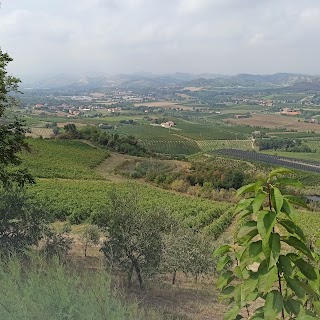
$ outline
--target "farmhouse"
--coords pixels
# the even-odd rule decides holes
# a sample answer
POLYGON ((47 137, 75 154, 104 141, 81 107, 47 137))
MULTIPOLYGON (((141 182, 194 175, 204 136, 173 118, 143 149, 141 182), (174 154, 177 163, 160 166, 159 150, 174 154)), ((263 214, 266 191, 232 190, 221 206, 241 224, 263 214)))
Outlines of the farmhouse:
POLYGON ((161 126, 167 128, 169 128, 175 126, 175 122, 171 121, 168 121, 164 123, 161 123, 161 126))

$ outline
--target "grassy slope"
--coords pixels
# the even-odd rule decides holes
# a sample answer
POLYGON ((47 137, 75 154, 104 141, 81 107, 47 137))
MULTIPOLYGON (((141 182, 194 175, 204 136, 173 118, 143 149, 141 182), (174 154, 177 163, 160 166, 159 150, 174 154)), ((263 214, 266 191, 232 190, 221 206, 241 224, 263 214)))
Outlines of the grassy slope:
POLYGON ((100 175, 95 172, 92 168, 99 164, 107 157, 108 153, 104 150, 100 149, 96 149, 80 141, 49 140, 35 139, 28 139, 31 149, 31 153, 22 153, 23 162, 23 166, 27 167, 35 177, 46 178, 86 179, 103 179, 100 175))

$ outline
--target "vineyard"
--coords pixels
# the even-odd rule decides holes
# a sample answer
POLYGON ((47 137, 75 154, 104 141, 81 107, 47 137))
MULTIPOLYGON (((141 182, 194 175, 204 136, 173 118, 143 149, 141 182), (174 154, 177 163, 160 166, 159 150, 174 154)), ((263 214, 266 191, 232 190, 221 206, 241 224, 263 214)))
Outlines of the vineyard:
POLYGON ((116 132, 121 134, 128 135, 132 135, 139 139, 144 140, 156 140, 160 141, 169 140, 179 140, 177 141, 185 140, 184 138, 173 134, 173 133, 177 132, 174 130, 170 130, 166 128, 164 128, 160 126, 151 126, 150 124, 140 123, 142 124, 126 125, 121 125, 117 126, 116 132))
POLYGON ((236 149, 223 149, 215 151, 215 154, 228 156, 243 159, 250 161, 267 163, 276 166, 282 166, 291 168, 297 170, 310 171, 308 172, 320 173, 320 163, 312 161, 303 161, 299 159, 289 158, 260 153, 256 152, 240 150, 236 149))
MULTIPOLYGON (((96 212, 99 212, 108 205, 108 193, 114 188, 120 192, 131 194, 136 193, 140 205, 147 211, 156 208, 169 212, 172 216, 182 220, 186 226, 193 226, 194 228, 201 229, 209 225, 213 226, 223 214, 231 208, 231 205, 221 202, 217 202, 205 199, 192 197, 181 194, 177 194, 146 185, 131 183, 121 183, 113 184, 107 181, 89 180, 78 180, 40 179, 35 186, 29 187, 28 192, 33 195, 42 202, 49 203, 51 208, 56 214, 56 218, 61 218, 70 217, 71 221, 75 223, 82 222, 96 212)), ((226 217, 220 223, 226 224, 226 217)), ((231 224, 231 217, 227 221, 231 224)))
POLYGON ((41 137, 46 138, 50 138, 53 134, 53 130, 49 128, 40 128, 34 127, 29 130, 31 131, 28 135, 35 138, 41 137))
POLYGON ((157 153, 179 155, 190 155, 195 153, 200 152, 200 149, 196 142, 189 140, 166 140, 162 141, 158 140, 139 140, 140 144, 149 150, 150 150, 157 153))
POLYGON ((208 152, 213 150, 224 149, 233 149, 252 150, 252 141, 250 140, 199 140, 201 141, 196 141, 201 151, 208 152))
POLYGON ((106 151, 100 149, 96 149, 82 142, 78 141, 30 139, 28 141, 31 148, 31 153, 26 152, 22 154, 23 162, 23 166, 28 168, 31 173, 36 177, 47 178, 87 179, 102 179, 92 168, 102 162, 108 155, 106 151))
MULTIPOLYGON (((198 140, 233 140, 238 138, 242 139, 246 138, 247 132, 243 132, 243 127, 238 127, 234 126, 232 128, 226 125, 222 125, 215 122, 208 124, 190 122, 182 121, 177 123, 177 128, 181 129, 178 134, 191 139, 198 140)), ((252 128, 247 128, 250 132, 252 132, 252 128)))
POLYGON ((313 150, 311 151, 317 152, 315 153, 320 153, 320 140, 307 140, 306 139, 305 144, 313 150))

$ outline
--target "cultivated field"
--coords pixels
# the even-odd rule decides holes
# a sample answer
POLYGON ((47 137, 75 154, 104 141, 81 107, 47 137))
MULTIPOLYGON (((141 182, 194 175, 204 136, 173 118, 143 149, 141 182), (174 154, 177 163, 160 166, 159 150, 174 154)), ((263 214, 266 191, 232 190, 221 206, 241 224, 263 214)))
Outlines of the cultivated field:
POLYGON ((51 140, 31 139, 28 142, 31 148, 31 153, 26 152, 22 154, 23 162, 23 166, 28 168, 35 177, 46 178, 86 179, 103 179, 100 175, 93 170, 93 168, 103 161, 108 155, 107 151, 100 149, 96 149, 80 141, 51 140))
POLYGON ((140 140, 140 144, 152 151, 157 153, 177 155, 190 155, 195 153, 200 152, 200 149, 196 142, 191 140, 166 140, 162 141, 156 140, 140 140))
POLYGON ((253 114, 251 118, 233 119, 227 119, 227 121, 234 124, 254 126, 277 129, 275 128, 282 129, 302 131, 309 131, 320 132, 320 124, 305 123, 303 120, 295 117, 273 114, 253 114))
POLYGON ((253 150, 252 149, 252 141, 250 140, 199 140, 201 141, 196 141, 198 145, 201 150, 206 152, 214 150, 226 148, 231 149, 253 150))
POLYGON ((139 107, 137 106, 153 107, 157 107, 167 109, 179 108, 185 110, 192 110, 192 107, 179 104, 179 103, 168 101, 158 101, 156 102, 149 102, 139 103, 135 103, 134 106, 139 107))
POLYGON ((34 138, 38 138, 42 136, 44 138, 50 138, 53 134, 53 130, 49 128, 38 128, 34 127, 30 129, 31 132, 26 135, 34 138))

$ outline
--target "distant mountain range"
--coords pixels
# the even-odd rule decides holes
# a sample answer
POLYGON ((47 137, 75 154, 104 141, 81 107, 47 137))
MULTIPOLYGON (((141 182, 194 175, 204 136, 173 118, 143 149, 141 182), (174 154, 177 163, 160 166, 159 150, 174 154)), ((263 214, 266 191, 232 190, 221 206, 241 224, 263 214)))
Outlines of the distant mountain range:
POLYGON ((278 88, 284 87, 294 90, 320 90, 320 76, 314 76, 302 74, 284 73, 279 73, 268 75, 239 74, 234 76, 229 76, 217 74, 199 74, 179 73, 159 75, 148 73, 136 73, 134 74, 106 75, 101 74, 89 75, 75 75, 61 74, 38 77, 23 77, 22 88, 55 89, 67 88, 72 89, 87 89, 89 90, 103 88, 121 88, 125 89, 136 88, 146 88, 173 87, 177 86, 182 87, 203 87, 210 88, 237 87, 278 88))

